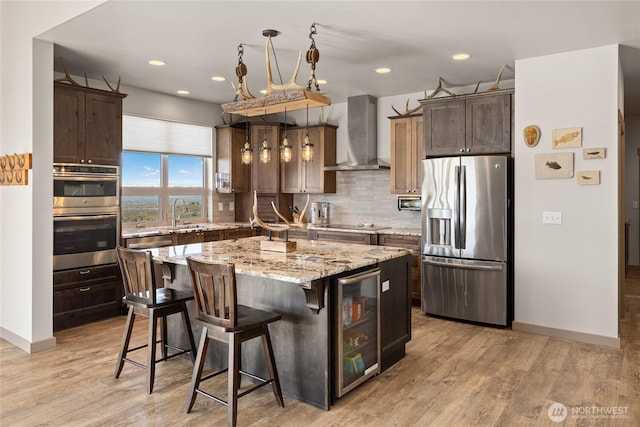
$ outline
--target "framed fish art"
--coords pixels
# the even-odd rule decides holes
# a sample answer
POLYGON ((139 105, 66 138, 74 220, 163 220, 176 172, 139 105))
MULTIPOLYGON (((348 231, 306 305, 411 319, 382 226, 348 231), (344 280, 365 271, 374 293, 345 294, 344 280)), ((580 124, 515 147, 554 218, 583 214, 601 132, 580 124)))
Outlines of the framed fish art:
POLYGON ((535 155, 535 179, 567 179, 573 177, 574 169, 574 153, 545 153, 535 155))
POLYGON ((587 148, 583 149, 583 159, 587 160, 594 159, 605 159, 606 157, 606 148, 587 148))
POLYGON ((576 172, 577 180, 578 184, 583 185, 600 185, 600 170, 590 170, 588 171, 582 171, 576 172))
POLYGON ((582 146, 582 129, 578 127, 574 128, 570 128, 552 129, 552 148, 556 149, 571 148, 578 148, 582 146))

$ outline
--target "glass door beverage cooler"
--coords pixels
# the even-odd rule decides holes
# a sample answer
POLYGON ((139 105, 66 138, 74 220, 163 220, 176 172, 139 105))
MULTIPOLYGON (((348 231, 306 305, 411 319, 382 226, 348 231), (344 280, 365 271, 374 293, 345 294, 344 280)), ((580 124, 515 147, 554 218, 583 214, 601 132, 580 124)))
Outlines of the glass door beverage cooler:
POLYGON ((380 269, 377 268, 353 275, 341 278, 337 282, 335 323, 337 331, 336 335, 335 392, 337 398, 341 397, 369 378, 379 373, 381 352, 380 341, 380 269))

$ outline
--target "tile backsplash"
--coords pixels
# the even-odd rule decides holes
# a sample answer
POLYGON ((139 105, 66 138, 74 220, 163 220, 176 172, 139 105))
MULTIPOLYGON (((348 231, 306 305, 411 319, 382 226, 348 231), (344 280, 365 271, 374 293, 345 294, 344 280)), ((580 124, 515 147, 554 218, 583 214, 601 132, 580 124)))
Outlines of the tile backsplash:
MULTIPOLYGON (((401 228, 420 228, 421 222, 421 211, 397 211, 397 195, 390 193, 390 170, 382 170, 338 171, 336 193, 318 194, 310 194, 310 201, 321 201, 330 203, 330 223, 337 224, 356 224, 362 222, 401 228)), ((306 194, 295 194, 294 199, 295 204, 301 210, 306 200, 306 194)), ((310 222, 311 216, 309 207, 307 218, 310 222)))
MULTIPOLYGON (((316 194, 310 194, 310 201, 321 201, 330 203, 330 223, 337 224, 355 224, 364 222, 393 227, 404 228, 420 228, 421 220, 421 211, 397 211, 397 195, 390 194, 390 170, 382 170, 358 171, 338 171, 336 193, 316 194)), ((214 192, 212 210, 214 222, 234 222, 234 212, 229 209, 230 203, 234 201, 235 194, 225 194, 214 192), (222 211, 218 211, 221 202, 223 207, 222 211)), ((303 194, 294 194, 294 203, 299 209, 303 208, 307 196, 303 194)), ((311 219, 310 206, 306 215, 309 223, 311 219)))

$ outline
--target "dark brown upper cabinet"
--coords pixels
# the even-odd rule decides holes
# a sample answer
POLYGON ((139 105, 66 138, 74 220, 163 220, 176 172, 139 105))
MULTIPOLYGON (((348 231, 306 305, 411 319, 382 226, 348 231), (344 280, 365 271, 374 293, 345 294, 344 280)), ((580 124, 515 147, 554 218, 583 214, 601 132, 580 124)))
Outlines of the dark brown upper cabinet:
POLYGON ((435 99, 423 101, 423 106, 426 152, 426 157, 440 156, 511 153, 512 103, 513 91, 507 91, 459 96, 442 99, 435 99))
POLYGON ((54 87, 54 162, 63 163, 83 163, 109 165, 120 165, 122 148, 122 100, 127 95, 112 92, 55 82, 54 87))

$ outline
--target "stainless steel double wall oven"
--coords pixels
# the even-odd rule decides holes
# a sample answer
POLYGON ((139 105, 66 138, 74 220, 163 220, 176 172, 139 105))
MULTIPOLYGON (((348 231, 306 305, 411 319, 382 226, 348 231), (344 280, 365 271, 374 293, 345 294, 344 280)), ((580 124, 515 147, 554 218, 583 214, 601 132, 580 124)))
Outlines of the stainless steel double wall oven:
POLYGON ((54 201, 53 205, 54 223, 54 247, 53 266, 56 271, 117 263, 116 248, 120 233, 120 189, 119 166, 79 164, 67 164, 55 163, 53 171, 54 201))

